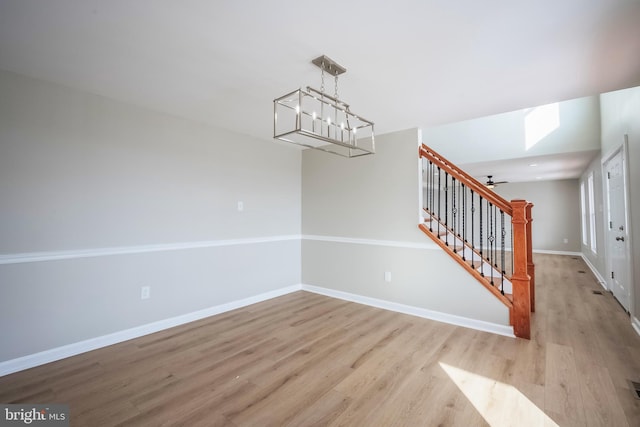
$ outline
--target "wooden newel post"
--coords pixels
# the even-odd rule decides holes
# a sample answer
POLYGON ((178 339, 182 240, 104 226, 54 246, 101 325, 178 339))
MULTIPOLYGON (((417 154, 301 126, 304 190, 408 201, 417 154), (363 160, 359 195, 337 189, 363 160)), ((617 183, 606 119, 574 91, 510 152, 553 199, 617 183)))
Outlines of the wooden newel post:
POLYGON ((529 202, 526 207, 526 217, 527 223, 526 227, 527 235, 527 272, 530 278, 530 298, 531 312, 535 312, 535 266, 533 262, 532 245, 532 219, 531 210, 534 205, 529 202))
POLYGON ((530 277, 528 273, 528 253, 530 245, 530 238, 527 231, 530 227, 527 218, 527 206, 530 204, 524 200, 511 200, 513 211, 512 219, 513 233, 513 275, 511 280, 513 288, 513 313, 512 317, 515 336, 522 338, 530 339, 531 297, 530 277))

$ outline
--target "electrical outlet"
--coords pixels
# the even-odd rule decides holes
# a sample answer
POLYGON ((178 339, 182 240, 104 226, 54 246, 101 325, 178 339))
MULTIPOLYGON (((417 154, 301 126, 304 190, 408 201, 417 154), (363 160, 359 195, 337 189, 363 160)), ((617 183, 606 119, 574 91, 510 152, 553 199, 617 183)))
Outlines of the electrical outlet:
POLYGON ((564 238, 563 240, 564 244, 568 244, 569 241, 568 238, 564 238))
POLYGON ((150 297, 150 286, 142 286, 141 289, 141 298, 142 300, 151 298, 150 297))
POLYGON ((243 201, 238 201, 237 204, 237 211, 239 212, 243 212, 244 208, 244 204, 243 201))
POLYGON ((391 282, 391 273, 392 272, 388 271, 384 273, 384 278, 385 282, 391 282))

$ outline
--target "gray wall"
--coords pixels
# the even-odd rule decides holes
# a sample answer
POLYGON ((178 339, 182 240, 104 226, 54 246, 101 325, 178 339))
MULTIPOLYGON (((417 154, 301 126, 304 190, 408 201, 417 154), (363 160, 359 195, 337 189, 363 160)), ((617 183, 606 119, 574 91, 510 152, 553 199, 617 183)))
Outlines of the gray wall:
POLYGON ((302 228, 303 234, 342 236, 346 237, 424 242, 424 235, 417 229, 418 213, 418 129, 412 129, 376 137, 377 154, 349 159, 313 150, 304 150, 302 157, 302 228))
POLYGON ((419 211, 418 198, 420 188, 418 162, 418 131, 414 129, 376 137, 377 151, 375 155, 348 160, 311 150, 304 151, 302 157, 302 216, 303 220, 302 269, 303 283, 414 306, 508 326, 508 309, 417 229, 419 211), (338 241, 334 237, 364 239, 361 243, 338 241), (328 237, 326 241, 303 239, 305 235, 328 237), (384 281, 384 271, 391 271, 392 279, 390 283, 384 281), (423 244, 434 249, 416 248, 416 244, 423 244), (392 241, 399 244, 394 246, 378 241, 392 241))
POLYGON ((495 188, 495 192, 508 200, 519 199, 524 199, 535 203, 531 213, 533 218, 532 229, 532 245, 534 250, 580 252, 581 248, 580 241, 580 205, 578 180, 543 181, 501 184, 495 188), (569 243, 563 243, 566 237, 569 243))
POLYGON ((640 318, 640 263, 636 261, 640 258, 640 192, 637 187, 640 183, 640 86, 629 89, 602 94, 600 98, 602 115, 602 153, 603 157, 621 145, 625 134, 628 134, 628 156, 630 183, 630 205, 631 215, 630 222, 632 238, 633 276, 633 292, 634 302, 631 312, 636 318, 640 318))
POLYGON ((0 270, 0 362, 10 359, 300 283, 300 245, 301 215, 300 150, 250 138, 61 86, 0 71, 0 270), (227 246, 193 248, 202 241, 269 238, 275 241, 227 246), (67 260, 15 263, 19 258, 44 252, 55 255, 61 251, 71 255, 67 260), (80 259, 73 255, 98 248, 113 248, 124 253, 80 259), (144 249, 167 244, 179 244, 185 248, 155 252, 144 249), (140 300, 140 286, 151 285, 151 300, 140 300), (244 201, 244 212, 237 212, 237 202, 244 201), (140 248, 137 254, 124 254, 129 248, 140 248), (293 239, 278 239, 293 234, 293 239))

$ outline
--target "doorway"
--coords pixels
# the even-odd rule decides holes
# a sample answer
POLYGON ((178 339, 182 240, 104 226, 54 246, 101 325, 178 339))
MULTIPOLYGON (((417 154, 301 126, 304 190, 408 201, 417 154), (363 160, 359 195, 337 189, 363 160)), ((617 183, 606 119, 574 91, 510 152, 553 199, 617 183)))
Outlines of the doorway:
POLYGON ((631 291, 630 235, 629 230, 628 202, 627 155, 627 135, 625 135, 623 145, 609 156, 603 160, 603 176, 606 206, 606 229, 605 233, 606 249, 606 263, 608 271, 607 278, 609 289, 628 314, 630 309, 631 291))

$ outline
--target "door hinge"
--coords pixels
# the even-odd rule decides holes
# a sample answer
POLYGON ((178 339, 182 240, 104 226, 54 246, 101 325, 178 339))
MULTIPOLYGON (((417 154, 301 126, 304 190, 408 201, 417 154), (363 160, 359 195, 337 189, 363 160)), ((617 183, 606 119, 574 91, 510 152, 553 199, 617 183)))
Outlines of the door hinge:
POLYGON ((609 224, 609 228, 612 229, 613 228, 612 221, 610 221, 609 224))
POLYGON ((611 279, 614 279, 614 273, 612 270, 611 275, 611 279))
POLYGON ((610 179, 610 172, 607 172, 607 178, 610 179))

